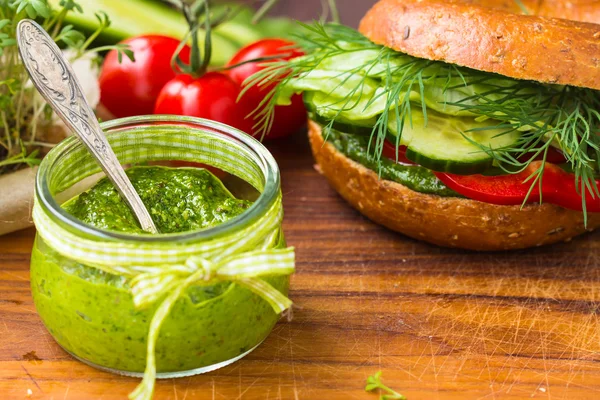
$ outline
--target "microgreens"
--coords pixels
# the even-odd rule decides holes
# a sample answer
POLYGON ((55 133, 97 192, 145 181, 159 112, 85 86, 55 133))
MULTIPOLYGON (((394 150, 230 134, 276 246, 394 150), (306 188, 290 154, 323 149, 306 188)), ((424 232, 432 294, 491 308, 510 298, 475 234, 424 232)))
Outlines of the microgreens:
MULTIPOLYGON (((396 123, 396 145, 400 142, 405 121, 411 123, 411 107, 419 107, 427 119, 426 92, 427 88, 442 88, 444 96, 452 91, 460 91, 461 97, 442 102, 463 115, 469 115, 479 120, 497 121, 475 130, 501 129, 505 135, 516 131, 521 132, 520 140, 511 147, 494 149, 478 143, 472 142, 494 159, 496 165, 509 174, 526 170, 539 157, 542 161, 530 177, 531 189, 541 184, 547 154, 550 146, 560 147, 574 175, 579 192, 600 196, 594 179, 600 169, 600 100, 600 92, 592 89, 546 84, 531 81, 517 80, 495 74, 478 71, 442 62, 416 58, 373 43, 355 30, 338 24, 315 23, 311 25, 303 24, 305 30, 295 38, 307 55, 288 61, 266 62, 264 70, 249 78, 245 85, 268 85, 273 82, 278 82, 254 112, 256 126, 267 132, 273 122, 274 108, 282 98, 290 97, 290 88, 295 80, 304 78, 312 71, 324 68, 325 63, 329 67, 342 57, 345 61, 339 65, 338 84, 331 92, 345 90, 344 96, 337 95, 330 105, 338 112, 331 120, 332 124, 341 113, 359 106, 365 109, 377 101, 385 100, 384 112, 379 115, 373 127, 370 151, 378 161, 381 157, 390 119, 396 123), (363 86, 374 79, 383 88, 364 103, 363 86), (352 77, 359 82, 350 87, 348 83, 352 77)), ((582 196, 584 214, 586 214, 585 196, 582 196)))
POLYGON ((379 371, 371 376, 367 377, 367 383, 365 387, 365 391, 370 392, 377 390, 379 390, 382 392, 379 399, 382 400, 406 400, 407 398, 401 394, 388 387, 382 383, 381 378, 382 373, 383 372, 379 371))
POLYGON ((39 149, 34 150, 28 153, 23 143, 20 140, 18 144, 20 151, 17 153, 0 161, 0 167, 3 167, 11 165, 25 164, 31 167, 38 165, 41 161, 38 157, 39 149))
POLYGON ((88 38, 72 26, 64 24, 65 18, 69 12, 83 12, 82 7, 74 0, 61 0, 58 7, 52 8, 47 0, 0 0, 0 174, 17 169, 25 165, 36 165, 40 148, 52 145, 39 140, 39 127, 46 127, 52 123, 52 114, 46 104, 33 94, 35 89, 28 82, 28 76, 21 63, 16 42, 16 27, 19 21, 24 18, 36 19, 55 41, 60 43, 74 54, 72 61, 87 54, 114 49, 119 52, 119 60, 124 55, 133 60, 133 54, 126 46, 120 45, 90 49, 92 42, 105 30, 109 27, 111 22, 108 16, 102 12, 97 13, 98 27, 88 38))

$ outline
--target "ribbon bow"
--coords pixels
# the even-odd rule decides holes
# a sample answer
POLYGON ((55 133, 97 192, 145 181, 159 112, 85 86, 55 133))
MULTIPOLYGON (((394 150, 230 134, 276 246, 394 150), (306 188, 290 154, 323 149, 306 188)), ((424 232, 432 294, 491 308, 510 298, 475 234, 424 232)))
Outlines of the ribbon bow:
POLYGON ((146 368, 142 382, 129 396, 131 400, 142 400, 151 398, 153 394, 156 375, 155 348, 161 324, 179 297, 192 285, 196 284, 211 285, 224 281, 230 281, 246 288, 258 295, 270 304, 274 311, 279 314, 289 308, 293 302, 269 284, 259 277, 267 276, 288 275, 294 272, 294 249, 290 247, 285 249, 258 250, 230 256, 218 262, 214 262, 198 256, 189 257, 183 265, 174 265, 165 267, 155 272, 143 273, 136 276, 130 282, 134 305, 139 308, 146 307, 164 297, 164 299, 156 311, 151 321, 148 335, 146 368))

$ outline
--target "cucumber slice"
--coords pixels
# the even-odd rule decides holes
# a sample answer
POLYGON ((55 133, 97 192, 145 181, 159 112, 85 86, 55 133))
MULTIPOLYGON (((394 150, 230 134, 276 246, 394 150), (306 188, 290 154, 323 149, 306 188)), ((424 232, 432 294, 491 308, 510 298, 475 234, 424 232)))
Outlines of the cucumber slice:
MULTIPOLYGON (((304 92, 303 97, 304 103, 307 110, 309 118, 324 127, 329 126, 336 131, 348 134, 354 134, 362 136, 371 136, 373 133, 373 128, 378 118, 372 118, 365 120, 347 120, 339 116, 332 122, 332 119, 318 114, 314 102, 312 101, 315 93, 313 92, 304 92)), ((391 143, 395 143, 396 137, 388 132, 388 139, 391 143)))
MULTIPOLYGON (((111 26, 104 30, 100 37, 100 42, 115 43, 131 36, 150 33, 163 34, 181 38, 185 35, 187 28, 185 20, 179 12, 163 3, 149 0, 78 0, 84 12, 82 14, 74 10, 68 13, 65 19, 65 24, 72 24, 78 29, 87 34, 97 30, 98 24, 95 14, 102 11, 106 13, 111 19, 111 26)), ((49 0, 49 4, 55 9, 59 8, 60 0, 49 0)))
POLYGON ((373 128, 372 126, 370 127, 361 126, 343 122, 340 122, 337 120, 332 123, 331 120, 321 116, 316 113, 309 111, 309 118, 316 122, 322 126, 329 126, 331 123, 331 128, 337 131, 345 133, 349 133, 361 135, 371 135, 373 128))
POLYGON ((295 40, 298 34, 304 33, 304 29, 301 24, 294 20, 287 17, 269 17, 262 19, 255 25, 264 37, 280 37, 295 40))
MULTIPOLYGON (((240 48, 247 44, 260 40, 263 36, 261 32, 257 30, 254 26, 249 23, 241 23, 234 20, 230 20, 222 23, 214 30, 217 34, 229 40, 240 48)), ((214 48, 218 50, 218 47, 214 48)))
POLYGON ((320 92, 325 96, 329 97, 331 103, 335 103, 338 99, 348 97, 350 93, 355 89, 357 96, 362 94, 367 99, 377 91, 379 84, 377 81, 354 74, 345 74, 341 72, 317 69, 311 71, 296 78, 285 85, 286 92, 295 93, 306 91, 320 92), (357 87, 362 89, 356 90, 357 87))
MULTIPOLYGON (((97 44, 113 44, 121 41, 129 37, 145 34, 161 34, 180 39, 187 33, 188 27, 183 16, 176 10, 156 0, 77 0, 83 9, 83 13, 72 11, 67 14, 64 23, 73 25, 79 30, 88 35, 95 31, 98 27, 98 22, 94 14, 101 11, 107 13, 111 20, 111 26, 103 31, 97 40, 97 44)), ((234 24, 233 20, 226 29, 232 30, 228 36, 240 33, 244 39, 236 43, 218 31, 221 27, 214 29, 211 37, 213 48, 213 52, 210 65, 223 65, 233 56, 240 46, 246 43, 245 39, 252 40, 258 36, 239 32, 233 33, 234 24)), ((49 0, 49 4, 55 9, 59 8, 60 0, 49 0)), ((203 46, 204 31, 198 31, 201 42, 200 46, 203 46)))
MULTIPOLYGON (((421 109, 413 108, 411 112, 412 121, 405 120, 400 143, 407 146, 406 156, 417 164, 435 171, 448 172, 459 174, 472 174, 482 172, 492 166, 493 158, 476 145, 465 138, 465 136, 477 143, 494 149, 498 149, 514 145, 519 139, 521 134, 517 131, 507 132, 503 129, 492 128, 497 124, 493 121, 479 122, 469 117, 454 117, 441 114, 431 110, 427 110, 427 124, 421 109)), ((390 113, 388 131, 394 134, 398 135, 396 120, 394 115, 390 113)))
MULTIPOLYGON (((405 120, 399 144, 407 146, 406 154, 409 159, 426 168, 437 171, 464 174, 481 173, 493 165, 493 158, 473 142, 495 149, 511 146, 517 142, 522 134, 518 131, 508 132, 504 129, 493 128, 498 122, 493 120, 477 121, 472 117, 449 116, 428 108, 427 113, 427 122, 420 106, 414 104, 411 110, 411 120, 405 120)), ((341 100, 332 97, 320 92, 304 92, 304 101, 307 109, 311 114, 311 118, 320 124, 327 125, 333 120, 332 128, 342 132, 364 135, 371 135, 379 115, 374 115, 360 103, 350 111, 339 111, 341 100), (365 110, 361 113, 356 112, 359 106, 365 110)), ((394 144, 399 133, 395 113, 390 111, 388 115, 387 138, 394 144)))
MULTIPOLYGON (((381 114, 388 109, 394 108, 397 104, 388 101, 387 89, 374 79, 355 74, 347 74, 337 71, 317 69, 297 78, 286 84, 278 99, 278 104, 287 105, 295 92, 310 91, 315 92, 314 102, 320 115, 332 118, 342 117, 348 120, 358 121, 374 117, 381 114)), ((458 107, 450 104, 469 96, 459 90, 446 90, 436 85, 429 85, 424 87, 423 96, 419 90, 412 90, 409 95, 410 101, 417 103, 424 102, 427 107, 444 114, 456 116, 476 116, 469 111, 462 110, 458 107)), ((405 92, 399 94, 398 106, 404 102, 405 92)))
MULTIPOLYGON (((377 118, 385 109, 385 95, 379 96, 373 103, 369 104, 369 98, 365 96, 347 99, 340 99, 333 97, 321 92, 312 92, 312 96, 310 102, 315 111, 320 115, 329 119, 334 119, 337 121, 347 121, 353 124, 365 126, 372 126, 376 123, 377 118)), ((378 89, 379 92, 384 89, 378 89)))
POLYGON ((325 107, 329 105, 331 101, 337 101, 329 97, 325 96, 321 93, 317 92, 304 92, 303 98, 305 107, 311 114, 312 119, 321 124, 326 125, 330 123, 333 118, 335 118, 332 128, 342 132, 349 133, 366 134, 370 135, 377 120, 377 118, 369 118, 361 120, 354 120, 346 119, 343 115, 339 115, 335 112, 323 112, 325 107), (327 104, 323 103, 324 98, 327 104))

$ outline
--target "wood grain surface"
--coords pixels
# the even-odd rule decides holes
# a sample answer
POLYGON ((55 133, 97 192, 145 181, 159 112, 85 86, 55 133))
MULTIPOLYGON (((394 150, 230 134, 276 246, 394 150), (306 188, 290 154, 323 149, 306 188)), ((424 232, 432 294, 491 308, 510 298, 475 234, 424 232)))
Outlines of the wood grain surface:
MULTIPOLYGON (((282 169, 286 232, 289 243, 297 248, 297 272, 292 281, 291 297, 297 305, 292 322, 283 319, 268 338, 257 350, 236 364, 202 376, 159 381, 155 399, 378 399, 363 390, 366 377, 381 369, 384 381, 411 399, 597 399, 600 395, 600 298, 599 235, 591 234, 566 244, 513 253, 473 253, 438 248, 403 237, 373 224, 345 204, 314 169, 305 136, 300 135, 273 148, 282 169)), ((70 358, 52 339, 36 314, 29 290, 29 257, 34 231, 29 230, 0 238, 0 399, 124 399, 140 380, 100 372, 70 358)))

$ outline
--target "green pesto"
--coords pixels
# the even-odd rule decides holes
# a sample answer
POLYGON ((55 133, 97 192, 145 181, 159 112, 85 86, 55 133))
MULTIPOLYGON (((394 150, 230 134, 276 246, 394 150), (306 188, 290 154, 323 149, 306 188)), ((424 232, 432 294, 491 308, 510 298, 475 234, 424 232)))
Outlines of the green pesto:
MULTIPOLYGON (((145 369, 147 338, 150 322, 159 303, 140 310, 134 306, 127 277, 108 273, 93 267, 80 264, 58 253, 38 237, 33 247, 31 265, 31 287, 36 308, 45 325, 59 344, 70 353, 93 364, 120 371, 141 372, 145 369)), ((228 282, 193 286, 176 303, 161 327, 156 349, 157 372, 188 371, 209 366, 232 359, 254 348, 269 334, 279 317, 268 303, 247 289, 228 282)), ((133 167, 126 172, 149 210, 159 230, 163 233, 208 228, 239 215, 251 202, 235 199, 216 177, 202 169, 150 167, 133 167)), ((101 228, 138 234, 142 232, 132 214, 108 181, 101 180, 87 192, 66 202, 65 209, 88 224, 101 228)), ((265 280, 287 296, 289 277, 270 277, 265 280)), ((285 247, 285 241, 282 234, 277 247, 285 247)))
POLYGON ((381 178, 399 183, 415 191, 422 193, 439 195, 445 197, 461 197, 460 195, 447 187, 429 170, 420 166, 402 165, 383 157, 378 161, 368 153, 368 145, 369 137, 364 135, 343 133, 330 128, 325 136, 327 141, 334 145, 336 149, 351 159, 372 170, 378 172, 381 178))
MULTIPOLYGON (((207 170, 195 168, 171 168, 154 166, 130 167, 126 173, 149 211, 160 233, 175 233, 202 229, 217 225, 240 214, 248 208, 251 202, 234 198, 218 179, 207 170)), ((90 225, 106 230, 129 233, 144 233, 132 212, 108 178, 102 178, 94 187, 69 201, 62 207, 69 213, 78 219, 90 225)))

